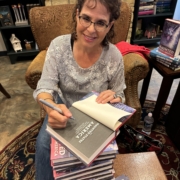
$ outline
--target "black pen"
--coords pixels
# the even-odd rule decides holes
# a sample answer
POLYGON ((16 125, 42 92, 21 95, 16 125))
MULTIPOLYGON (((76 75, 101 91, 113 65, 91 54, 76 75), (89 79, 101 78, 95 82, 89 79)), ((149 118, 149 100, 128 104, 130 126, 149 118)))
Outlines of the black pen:
MULTIPOLYGON (((53 105, 46 101, 42 99, 39 99, 40 102, 45 105, 51 108, 51 109, 55 110, 61 114, 64 115, 61 109, 56 107, 56 106, 53 105)), ((71 116, 71 117, 69 118, 74 120, 76 119, 71 116)))

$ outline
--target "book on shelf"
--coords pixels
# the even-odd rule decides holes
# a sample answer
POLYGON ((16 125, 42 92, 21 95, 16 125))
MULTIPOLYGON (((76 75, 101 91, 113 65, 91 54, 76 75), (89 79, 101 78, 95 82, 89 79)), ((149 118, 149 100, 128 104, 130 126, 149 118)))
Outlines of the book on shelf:
POLYGON ((180 56, 175 57, 173 58, 162 53, 158 50, 158 47, 155 48, 150 51, 150 56, 156 58, 158 57, 167 61, 168 62, 169 62, 173 64, 180 65, 180 56))
POLYGON ((155 60, 165 66, 174 71, 180 70, 180 66, 176 67, 175 67, 172 65, 170 65, 166 63, 159 58, 158 58, 155 60))
POLYGON ((163 31, 162 33, 160 42, 158 50, 163 53, 171 57, 175 57, 179 55, 180 53, 180 21, 167 18, 166 17, 165 22, 163 27, 163 31))
MULTIPOLYGON (((64 163, 62 164, 73 162, 80 162, 81 164, 81 161, 71 154, 62 144, 57 142, 54 138, 51 137, 51 146, 50 157, 52 166, 58 165, 64 163)), ((114 155, 118 153, 118 147, 116 141, 114 140, 109 144, 99 156, 100 157, 102 157, 108 155, 114 155)), ((108 157, 107 158, 108 160, 108 157)))
POLYGON ((166 3, 164 2, 171 2, 173 0, 158 0, 154 1, 159 3, 162 2, 166 3))
POLYGON ((154 9, 154 5, 148 5, 146 6, 141 6, 139 7, 139 11, 150 10, 154 9))
POLYGON ((48 133, 64 146, 69 151, 86 165, 90 165, 98 156, 116 137, 120 127, 134 114, 136 110, 122 103, 110 104, 109 103, 103 104, 98 104, 96 101, 97 95, 92 92, 87 95, 83 99, 73 103, 69 109, 76 120, 69 120, 67 123, 66 128, 62 129, 53 129, 48 124, 46 129, 48 133))
POLYGON ((166 11, 166 13, 171 11, 171 9, 169 8, 156 8, 156 12, 157 14, 160 13, 165 13, 166 11))
POLYGON ((149 2, 154 2, 154 0, 140 0, 140 4, 142 1, 142 3, 149 2))
POLYGON ((170 7, 171 2, 169 1, 159 1, 158 3, 158 1, 154 3, 158 6, 165 6, 169 5, 170 7))
POLYGON ((156 3, 152 2, 144 2, 140 1, 139 6, 145 6, 154 5, 156 3))
POLYGON ((14 24, 11 13, 9 6, 0 6, 0 18, 1 26, 13 26, 14 24))
POLYGON ((26 4, 26 8, 28 16, 29 19, 29 13, 31 8, 37 7, 41 5, 39 3, 37 4, 26 4))
POLYGON ((154 14, 154 9, 150 10, 146 10, 140 11, 138 13, 139 16, 144 15, 150 15, 154 14))

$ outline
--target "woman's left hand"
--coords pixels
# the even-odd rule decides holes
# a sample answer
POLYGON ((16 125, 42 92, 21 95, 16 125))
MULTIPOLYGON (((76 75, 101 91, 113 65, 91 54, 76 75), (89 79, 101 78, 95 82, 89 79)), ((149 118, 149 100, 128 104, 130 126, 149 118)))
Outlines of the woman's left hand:
POLYGON ((101 92, 97 98, 96 101, 97 103, 101 103, 104 104, 108 102, 113 103, 117 103, 122 101, 120 97, 114 98, 115 92, 114 92, 111 90, 106 90, 102 92, 101 92))

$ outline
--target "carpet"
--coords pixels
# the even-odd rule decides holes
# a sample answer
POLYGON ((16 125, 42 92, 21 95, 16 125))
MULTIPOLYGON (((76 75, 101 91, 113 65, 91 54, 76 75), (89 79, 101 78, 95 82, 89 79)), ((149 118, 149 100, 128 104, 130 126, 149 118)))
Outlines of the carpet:
MULTIPOLYGON (((169 105, 165 105, 162 110, 160 116, 160 118, 156 127, 154 130, 152 130, 150 137, 154 138, 155 139, 160 140, 163 144, 164 145, 162 153, 157 156, 167 177, 168 180, 180 180, 180 152, 175 146, 171 140, 168 136, 166 132, 165 126, 165 122, 169 111, 170 106, 169 105)), ((143 120, 146 115, 150 112, 153 112, 155 106, 155 102, 153 101, 148 101, 146 100, 142 109, 142 117, 141 121, 136 130, 140 131, 141 132, 143 125, 143 120)), ((118 142, 119 150, 120 153, 130 153, 126 144, 122 142, 118 142)))
MULTIPOLYGON (((0 180, 34 180, 35 169, 34 165, 35 153, 35 144, 37 135, 42 122, 38 121, 33 125, 23 132, 17 137, 8 144, 0 153, 0 180)), ((164 148, 162 153, 158 157, 161 164, 168 179, 169 180, 180 180, 180 152, 176 148, 167 135, 165 129, 164 125, 169 109, 169 105, 167 105, 162 109, 161 114, 160 121, 155 129, 152 131, 151 136, 152 137, 159 140, 164 144, 164 148)), ((153 112, 155 102, 151 101, 146 101, 142 110, 142 120, 145 115, 149 112, 153 112)), ((120 153, 128 153, 124 144, 120 143, 118 145, 120 149, 120 153)), ((143 124, 143 120, 138 127, 139 130, 141 130, 143 124)))
POLYGON ((0 153, 0 180, 34 180, 35 166, 34 168, 35 153, 35 149, 36 137, 39 131, 40 127, 42 123, 41 121, 38 121, 30 127, 24 131, 7 145, 0 153))

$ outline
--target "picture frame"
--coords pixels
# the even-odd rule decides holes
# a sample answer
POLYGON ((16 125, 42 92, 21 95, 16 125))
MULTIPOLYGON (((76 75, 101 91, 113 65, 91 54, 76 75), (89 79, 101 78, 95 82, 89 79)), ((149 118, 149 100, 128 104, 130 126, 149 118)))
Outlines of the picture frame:
POLYGON ((12 17, 9 6, 0 6, 0 17, 1 25, 4 26, 13 26, 14 24, 12 18, 12 17))

